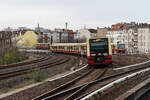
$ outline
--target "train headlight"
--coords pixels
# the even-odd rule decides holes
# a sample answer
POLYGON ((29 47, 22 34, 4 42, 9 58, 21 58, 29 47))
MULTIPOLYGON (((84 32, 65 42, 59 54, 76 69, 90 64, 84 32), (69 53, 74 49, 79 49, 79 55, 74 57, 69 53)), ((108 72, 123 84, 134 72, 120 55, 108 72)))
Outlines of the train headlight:
POLYGON ((103 54, 99 53, 97 54, 100 56, 103 54))
POLYGON ((108 53, 103 53, 104 56, 108 56, 108 53))
POLYGON ((91 54, 91 56, 96 56, 96 54, 91 54))

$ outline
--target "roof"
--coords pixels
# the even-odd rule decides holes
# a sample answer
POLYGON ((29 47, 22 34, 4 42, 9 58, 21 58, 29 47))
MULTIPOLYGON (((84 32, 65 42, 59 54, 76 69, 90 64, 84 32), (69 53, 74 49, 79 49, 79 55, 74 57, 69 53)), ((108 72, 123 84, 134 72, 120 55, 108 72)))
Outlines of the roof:
POLYGON ((73 34, 73 30, 68 30, 66 31, 70 34, 73 34))
POLYGON ((67 45, 65 46, 75 45, 73 46, 78 45, 86 45, 86 43, 53 43, 52 46, 62 46, 67 45))
POLYGON ((90 31, 92 33, 97 33, 97 30, 95 29, 88 29, 88 31, 90 31))
POLYGON ((112 25, 110 29, 108 30, 120 30, 124 29, 126 25, 124 24, 115 24, 117 25, 112 25))

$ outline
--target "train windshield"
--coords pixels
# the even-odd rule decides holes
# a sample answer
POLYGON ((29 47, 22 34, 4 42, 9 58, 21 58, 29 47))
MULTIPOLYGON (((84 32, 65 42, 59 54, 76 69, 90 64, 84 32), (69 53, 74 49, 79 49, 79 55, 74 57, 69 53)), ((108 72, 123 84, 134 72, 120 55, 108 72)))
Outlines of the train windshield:
POLYGON ((91 53, 108 53, 108 38, 101 38, 99 39, 90 39, 89 43, 90 41, 90 49, 91 53))
POLYGON ((125 49, 125 44, 118 44, 118 49, 125 49))

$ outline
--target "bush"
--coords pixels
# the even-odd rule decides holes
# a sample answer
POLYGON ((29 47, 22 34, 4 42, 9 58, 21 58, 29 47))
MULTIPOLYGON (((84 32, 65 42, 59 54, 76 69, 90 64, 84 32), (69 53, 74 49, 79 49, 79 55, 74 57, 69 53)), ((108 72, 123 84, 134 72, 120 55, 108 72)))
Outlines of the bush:
POLYGON ((10 48, 12 49, 7 50, 4 55, 4 56, 0 58, 0 64, 8 64, 15 63, 19 62, 28 58, 26 54, 24 53, 19 52, 17 49, 10 48))
POLYGON ((39 68, 33 68, 35 69, 31 69, 31 73, 29 74, 29 78, 35 82, 39 82, 45 79, 45 77, 44 70, 43 70, 39 68))

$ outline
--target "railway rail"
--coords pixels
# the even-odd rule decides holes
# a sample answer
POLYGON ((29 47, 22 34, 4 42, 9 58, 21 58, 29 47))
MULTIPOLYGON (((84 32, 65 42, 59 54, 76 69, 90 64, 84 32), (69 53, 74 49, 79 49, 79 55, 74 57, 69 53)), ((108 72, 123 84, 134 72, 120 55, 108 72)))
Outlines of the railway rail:
POLYGON ((31 64, 18 67, 13 70, 9 68, 9 70, 8 68, 6 72, 6 70, 0 73, 0 80, 2 80, 12 77, 25 74, 31 72, 31 69, 36 68, 44 69, 49 68, 54 66, 59 65, 66 62, 70 60, 67 56, 66 59, 59 57, 61 58, 47 59, 43 60, 45 61, 40 62, 38 61, 37 63, 33 63, 31 64))
POLYGON ((0 65, 0 69, 5 69, 14 67, 18 67, 23 65, 27 65, 39 62, 39 61, 43 61, 51 58, 52 57, 38 57, 37 59, 30 61, 22 62, 13 64, 5 65, 0 65))
MULTIPOLYGON (((75 86, 80 84, 80 85, 84 83, 85 80, 84 79, 85 77, 89 75, 89 76, 93 74, 95 74, 95 78, 94 76, 92 80, 98 79, 104 75, 106 73, 107 69, 99 69, 101 70, 93 69, 94 68, 90 69, 85 73, 78 77, 68 82, 67 83, 60 86, 51 90, 52 91, 48 91, 48 92, 41 95, 32 99, 33 100, 35 100, 44 99, 44 98, 52 95, 52 96, 62 92, 71 88, 75 87, 75 86), (81 82, 82 79, 83 82, 81 82)), ((50 99, 57 99, 57 97, 55 98, 56 97, 52 98, 50 99)))
MULTIPOLYGON (((72 87, 68 89, 62 90, 64 91, 60 91, 58 92, 57 90, 57 94, 55 91, 53 94, 53 91, 48 92, 44 94, 42 94, 42 95, 32 99, 33 100, 40 100, 38 99, 47 100, 63 100, 61 99, 67 100, 71 100, 75 99, 78 100, 82 98, 90 93, 103 86, 110 83, 111 82, 119 78, 121 78, 128 75, 136 72, 146 68, 150 66, 149 65, 146 65, 142 66, 142 67, 129 70, 121 72, 111 75, 105 77, 101 77, 101 75, 95 79, 87 83, 81 85, 77 85, 74 87, 72 87)), ((68 86, 68 82, 67 84, 62 86, 63 89, 65 85, 66 88, 68 86)), ((56 91, 55 88, 54 90, 56 91)))

